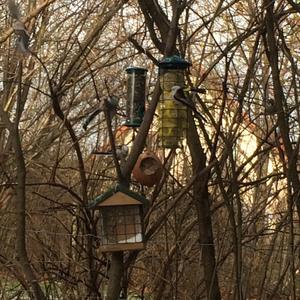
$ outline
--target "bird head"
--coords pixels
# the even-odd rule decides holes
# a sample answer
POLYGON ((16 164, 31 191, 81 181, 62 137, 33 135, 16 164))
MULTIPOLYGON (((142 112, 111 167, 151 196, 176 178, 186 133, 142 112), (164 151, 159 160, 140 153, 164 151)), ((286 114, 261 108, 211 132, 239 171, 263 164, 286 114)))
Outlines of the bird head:
POLYGON ((109 96, 107 102, 108 100, 108 104, 111 108, 115 108, 115 110, 118 106, 119 102, 119 98, 115 96, 109 96))
POLYGON ((178 85, 174 85, 173 87, 172 85, 171 91, 175 93, 179 90, 183 88, 182 87, 178 85))
POLYGON ((177 85, 173 86, 172 85, 171 91, 172 95, 174 95, 180 90, 182 90, 182 87, 177 85))

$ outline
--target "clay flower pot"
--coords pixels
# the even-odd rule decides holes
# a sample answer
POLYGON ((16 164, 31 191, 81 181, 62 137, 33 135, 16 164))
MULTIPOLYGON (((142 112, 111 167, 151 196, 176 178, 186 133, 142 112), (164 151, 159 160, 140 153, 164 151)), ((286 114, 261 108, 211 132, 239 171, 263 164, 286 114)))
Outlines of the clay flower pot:
POLYGON ((147 151, 140 155, 136 163, 132 173, 135 180, 139 182, 141 184, 146 186, 151 187, 156 184, 161 180, 163 173, 163 166, 160 160, 153 152, 147 151))

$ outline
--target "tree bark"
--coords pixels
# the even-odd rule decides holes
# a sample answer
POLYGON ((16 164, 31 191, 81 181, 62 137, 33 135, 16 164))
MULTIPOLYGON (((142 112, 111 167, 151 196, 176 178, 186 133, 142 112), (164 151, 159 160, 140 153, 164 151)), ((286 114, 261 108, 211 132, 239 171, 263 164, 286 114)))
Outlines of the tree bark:
POLYGON ((17 224, 16 237, 16 247, 17 259, 19 262, 26 279, 28 281, 30 289, 33 291, 28 291, 34 298, 39 300, 46 299, 37 281, 37 279, 29 262, 26 247, 26 183, 26 171, 24 159, 20 139, 19 131, 17 129, 14 133, 13 148, 14 149, 17 167, 17 176, 16 199, 16 220, 17 224))
POLYGON ((15 153, 17 178, 16 195, 16 221, 17 225, 16 234, 16 248, 17 258, 27 281, 29 285, 30 290, 28 290, 29 295, 34 298, 40 300, 46 299, 34 273, 29 261, 26 248, 26 170, 24 157, 22 149, 20 133, 18 128, 25 102, 22 96, 22 62, 20 61, 18 73, 18 88, 17 101, 16 116, 14 124, 11 124, 10 129, 13 137, 12 144, 15 153))
MULTIPOLYGON (((221 300, 221 296, 219 287, 218 278, 216 267, 214 242, 209 200, 208 185, 208 172, 203 175, 198 177, 193 186, 194 204, 197 212, 199 233, 199 242, 202 249, 202 254, 201 259, 204 269, 204 277, 206 288, 207 299, 216 300, 221 300)), ((190 118, 188 136, 188 145, 191 153, 194 175, 199 174, 206 166, 206 157, 200 142, 198 133, 193 119, 190 113, 190 118)))
POLYGON ((121 282, 124 271, 123 262, 123 252, 113 252, 112 255, 111 264, 109 274, 108 290, 106 299, 109 300, 115 300, 119 299, 119 297, 121 289, 121 282))
POLYGON ((294 150, 289 135, 289 131, 288 116, 284 109, 284 104, 286 100, 280 78, 278 47, 276 42, 275 29, 274 6, 274 1, 270 0, 265 0, 264 5, 266 12, 265 23, 266 21, 266 39, 265 44, 267 57, 270 64, 271 71, 274 89, 274 99, 276 110, 277 110, 278 124, 280 131, 280 137, 282 140, 287 161, 286 170, 287 179, 291 184, 293 188, 293 195, 290 200, 295 202, 298 214, 300 217, 300 202, 299 197, 295 196, 299 193, 300 185, 298 174, 296 161, 298 156, 298 151, 297 146, 294 150))

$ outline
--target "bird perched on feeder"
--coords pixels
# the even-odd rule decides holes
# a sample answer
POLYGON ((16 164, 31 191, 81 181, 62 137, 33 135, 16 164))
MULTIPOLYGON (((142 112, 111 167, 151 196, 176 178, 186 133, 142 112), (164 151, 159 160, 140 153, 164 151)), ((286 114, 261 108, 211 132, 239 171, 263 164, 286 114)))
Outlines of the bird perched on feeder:
POLYGON ((186 95, 183 88, 180 86, 173 86, 171 89, 171 93, 174 100, 183 105, 187 107, 193 112, 196 117, 200 117, 202 120, 206 122, 206 119, 196 110, 195 105, 191 99, 187 96, 186 95))
POLYGON ((18 49, 22 52, 25 53, 29 51, 30 36, 24 24, 20 19, 21 16, 19 8, 15 2, 14 0, 8 0, 8 6, 11 17, 15 20, 12 25, 14 32, 17 36, 16 44, 18 49))
POLYGON ((88 116, 83 125, 83 129, 86 130, 89 124, 99 113, 105 111, 103 110, 107 109, 110 115, 110 119, 111 119, 116 115, 119 102, 119 98, 115 96, 109 96, 107 100, 108 101, 103 101, 100 103, 100 107, 94 111, 91 115, 88 116), (106 104, 106 108, 105 106, 106 104))
POLYGON ((128 156, 129 150, 128 146, 124 144, 125 145, 117 146, 116 149, 116 155, 119 160, 124 160, 128 156))

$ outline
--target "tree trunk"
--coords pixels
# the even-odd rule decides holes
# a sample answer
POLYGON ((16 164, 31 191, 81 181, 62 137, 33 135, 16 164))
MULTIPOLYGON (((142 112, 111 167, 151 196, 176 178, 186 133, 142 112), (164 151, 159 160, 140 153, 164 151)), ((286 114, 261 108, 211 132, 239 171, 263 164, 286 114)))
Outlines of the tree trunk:
POLYGON ((298 215, 300 218, 300 203, 299 198, 297 195, 300 188, 300 184, 298 176, 297 165, 296 161, 298 156, 298 148, 293 149, 290 137, 288 117, 284 109, 284 104, 286 101, 280 77, 279 62, 278 60, 279 56, 275 33, 274 3, 272 0, 265 0, 264 4, 266 11, 266 32, 267 32, 265 45, 267 57, 270 65, 274 90, 274 98, 278 119, 278 124, 280 131, 280 137, 282 140, 284 146, 284 150, 287 160, 286 172, 287 180, 291 183, 293 190, 293 195, 289 201, 295 201, 298 215))
POLYGON ((46 299, 38 283, 35 275, 29 261, 26 248, 26 170, 24 158, 18 126, 22 113, 25 101, 22 97, 22 62, 20 62, 18 77, 18 88, 17 103, 15 123, 10 128, 13 138, 12 144, 14 149, 17 169, 16 168, 17 175, 16 198, 16 222, 17 226, 16 233, 16 247, 17 259, 19 262, 26 279, 29 284, 30 291, 27 292, 36 299, 40 300, 46 299))
POLYGON ((121 289, 121 282, 124 270, 123 263, 123 252, 114 252, 112 253, 111 264, 109 273, 109 277, 108 290, 106 300, 118 300, 119 298, 120 293, 121 289))
MULTIPOLYGON (((193 187, 194 203, 197 212, 199 232, 199 242, 202 249, 202 255, 201 259, 204 269, 204 277, 206 288, 207 299, 216 300, 221 299, 216 266, 213 234, 208 191, 208 175, 207 173, 197 179, 193 187)), ((206 167, 206 157, 199 140, 199 136, 194 122, 190 116, 188 136, 188 145, 191 152, 194 176, 206 167)))

